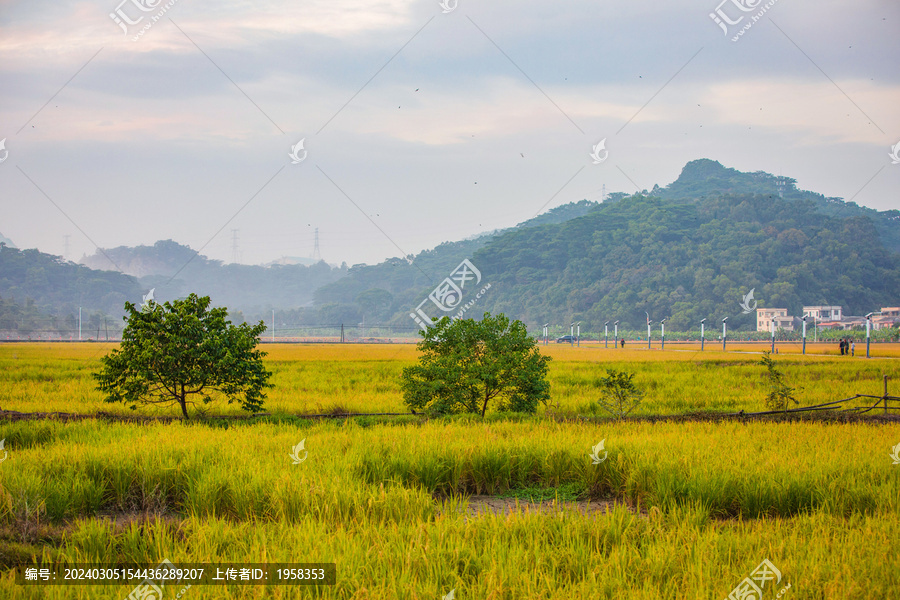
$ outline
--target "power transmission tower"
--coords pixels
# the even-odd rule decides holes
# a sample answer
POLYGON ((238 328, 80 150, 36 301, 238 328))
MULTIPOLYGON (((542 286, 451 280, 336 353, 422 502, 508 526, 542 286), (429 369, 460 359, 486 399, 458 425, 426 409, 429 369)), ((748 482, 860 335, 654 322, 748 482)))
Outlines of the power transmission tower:
POLYGON ((238 229, 232 229, 232 263, 239 263, 238 237, 238 229))
POLYGON ((322 260, 320 252, 319 239, 319 229, 316 227, 314 237, 314 248, 311 257, 314 261, 318 262, 318 261, 322 260))

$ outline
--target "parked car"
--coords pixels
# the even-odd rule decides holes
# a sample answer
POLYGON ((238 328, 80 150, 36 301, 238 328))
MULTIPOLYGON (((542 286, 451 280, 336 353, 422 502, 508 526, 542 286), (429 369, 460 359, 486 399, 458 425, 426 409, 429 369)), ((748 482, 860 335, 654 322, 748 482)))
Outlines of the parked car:
POLYGON ((577 337, 572 335, 564 335, 564 336, 557 338, 556 342, 559 343, 573 343, 577 341, 577 337))

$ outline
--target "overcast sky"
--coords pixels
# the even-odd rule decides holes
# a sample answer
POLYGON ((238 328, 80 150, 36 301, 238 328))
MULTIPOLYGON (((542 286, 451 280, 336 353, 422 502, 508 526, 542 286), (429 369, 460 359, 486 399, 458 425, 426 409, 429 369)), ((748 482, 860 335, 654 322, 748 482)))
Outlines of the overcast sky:
POLYGON ((505 1, 363 0, 234 1, 160 0, 0 0, 0 139, 7 138, 0 156, 0 231, 18 245, 61 255, 68 234, 71 260, 110 247, 174 239, 217 259, 232 260, 232 230, 236 228, 241 263, 262 263, 283 256, 310 256, 317 226, 322 256, 329 262, 372 263, 523 221, 544 210, 580 199, 600 200, 601 190, 630 192, 672 182, 690 159, 710 158, 744 171, 761 170, 796 178, 800 187, 881 210, 900 208, 900 168, 888 155, 900 138, 900 3, 895 0, 816 1, 704 0, 505 1), (604 161, 594 165, 591 148, 605 138, 604 161), (709 16, 719 8, 718 17, 740 22, 724 30, 709 16), (296 165, 288 154, 301 139, 304 143, 296 165))

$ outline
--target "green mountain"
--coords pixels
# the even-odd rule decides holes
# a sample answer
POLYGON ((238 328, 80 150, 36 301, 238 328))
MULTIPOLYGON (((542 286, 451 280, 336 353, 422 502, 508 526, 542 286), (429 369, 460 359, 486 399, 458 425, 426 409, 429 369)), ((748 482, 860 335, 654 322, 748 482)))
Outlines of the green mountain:
MULTIPOLYGON (((663 189, 657 185, 649 195, 614 196, 614 201, 587 207, 584 215, 558 221, 521 226, 476 240, 443 245, 417 256, 411 266, 401 259, 351 269, 346 277, 315 292, 317 306, 343 307, 342 317, 409 324, 411 311, 465 258, 469 258, 482 274, 481 286, 492 285, 469 313, 503 312, 538 328, 543 322, 566 323, 580 320, 583 329, 602 330, 604 321, 620 320, 623 327, 644 328, 648 312, 655 323, 666 316, 671 330, 697 329, 700 319, 718 320, 728 315, 730 328, 755 329, 755 314, 743 314, 739 303, 752 288, 760 307, 786 307, 792 315, 802 314, 803 304, 841 304, 846 314, 862 314, 900 301, 900 212, 877 211, 797 189, 794 180, 763 173, 743 173, 707 159, 687 163, 679 179, 663 189)), ((456 311, 443 312, 426 302, 429 316, 454 315, 456 311)), ((466 288, 461 307, 475 295, 466 288)))
POLYGON ((466 258, 470 257, 499 236, 511 231, 521 231, 537 227, 557 225, 585 215, 599 206, 596 202, 584 200, 554 208, 512 228, 493 232, 470 239, 456 242, 447 242, 408 259, 393 258, 376 265, 354 265, 344 277, 315 291, 315 304, 320 314, 292 315, 295 320, 303 322, 334 323, 356 323, 364 319, 369 322, 393 323, 404 326, 415 326, 408 316, 414 299, 427 293, 466 258))

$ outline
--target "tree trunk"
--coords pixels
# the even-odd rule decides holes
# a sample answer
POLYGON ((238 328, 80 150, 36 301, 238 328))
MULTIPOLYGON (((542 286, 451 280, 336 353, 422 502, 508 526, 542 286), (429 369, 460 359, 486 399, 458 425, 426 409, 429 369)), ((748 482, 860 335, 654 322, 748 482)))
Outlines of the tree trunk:
POLYGON ((481 412, 481 416, 483 420, 485 413, 489 398, 489 393, 487 387, 485 390, 485 394, 483 406, 481 412))
POLYGON ((179 399, 179 403, 182 410, 183 415, 185 419, 189 419, 189 417, 186 408, 186 396, 184 386, 182 383, 181 388, 181 393, 179 399))

